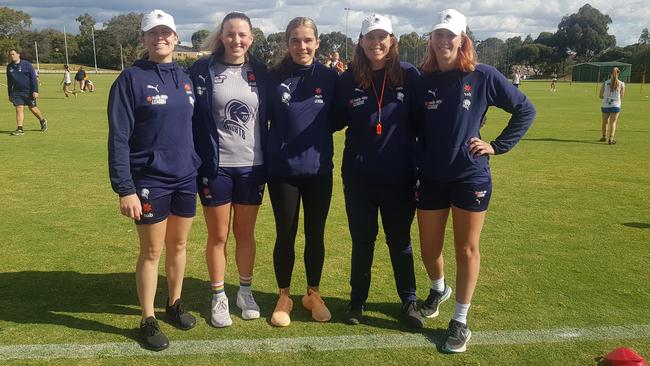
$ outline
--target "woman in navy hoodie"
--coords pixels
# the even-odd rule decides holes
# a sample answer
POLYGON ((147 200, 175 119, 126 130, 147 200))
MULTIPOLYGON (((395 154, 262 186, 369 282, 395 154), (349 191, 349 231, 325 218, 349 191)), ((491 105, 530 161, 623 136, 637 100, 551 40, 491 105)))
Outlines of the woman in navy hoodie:
POLYGON ((363 321, 363 309, 368 296, 375 242, 378 231, 378 213, 380 214, 390 254, 397 291, 402 303, 402 312, 406 321, 413 327, 422 328, 423 321, 416 304, 415 281, 410 231, 415 212, 415 132, 412 113, 415 109, 413 94, 418 75, 417 70, 411 64, 400 64, 396 37, 392 33, 392 25, 389 18, 375 14, 363 20, 360 37, 350 68, 342 74, 337 86, 335 108, 337 112, 336 129, 341 129, 347 126, 342 171, 346 209, 352 242, 351 274, 350 279, 351 291, 350 308, 345 320, 350 324, 357 324, 363 321))
POLYGON ((533 121, 536 112, 531 102, 498 71, 490 66, 478 64, 472 42, 466 33, 466 17, 452 8, 440 12, 440 23, 434 26, 429 42, 428 54, 422 67, 423 76, 417 94, 424 118, 418 126, 418 157, 419 187, 418 218, 422 257, 432 285, 428 297, 422 306, 423 315, 431 318, 437 316, 439 304, 451 296, 451 288, 445 284, 444 278, 442 249, 446 224, 450 210, 452 215, 456 261, 456 300, 455 311, 449 324, 444 350, 451 352, 464 352, 471 334, 466 321, 469 307, 477 281, 480 264, 479 241, 492 189, 488 156, 507 152, 521 139, 533 121), (495 140, 489 143, 481 139, 480 127, 489 106, 496 106, 512 114, 507 126, 495 140))
POLYGON ((290 297, 290 286, 295 257, 294 249, 301 201, 303 205, 305 241, 304 257, 307 280, 307 293, 302 299, 303 306, 311 311, 313 320, 326 322, 332 318, 320 295, 319 286, 324 260, 324 231, 332 193, 333 144, 330 114, 338 74, 333 70, 317 62, 314 57, 319 45, 317 27, 311 18, 296 17, 288 25, 285 32, 288 52, 270 74, 270 125, 268 147, 269 192, 276 222, 276 239, 274 251, 274 263, 276 278, 279 288, 279 298, 271 319, 274 326, 288 326, 293 303, 290 297))
POLYGON ((172 60, 172 53, 178 38, 173 18, 162 10, 155 10, 142 17, 142 40, 146 50, 144 57, 122 72, 111 88, 108 105, 109 133, 108 139, 109 171, 112 187, 119 196, 121 214, 135 220, 140 241, 140 252, 136 268, 136 282, 139 301, 142 308, 141 334, 144 347, 157 351, 167 348, 168 340, 160 330, 154 314, 154 298, 157 286, 159 260, 162 249, 166 248, 165 264, 169 291, 166 312, 173 324, 182 329, 191 329, 196 323, 195 318, 185 310, 180 298, 186 262, 186 244, 196 207, 196 190, 195 179, 200 160, 194 150, 191 127, 194 99, 192 84, 187 74, 172 60))
POLYGON ((206 258, 213 295, 211 305, 211 323, 216 327, 226 327, 233 324, 229 313, 229 304, 224 289, 226 262, 226 244, 229 234, 232 214, 232 226, 236 244, 236 262, 239 273, 239 287, 236 304, 241 310, 243 319, 255 319, 260 317, 260 310, 251 293, 256 245, 254 235, 254 230, 259 207, 262 201, 266 177, 264 156, 268 125, 266 110, 266 86, 267 70, 265 66, 249 56, 248 50, 253 41, 252 25, 249 18, 243 13, 233 12, 226 15, 214 34, 207 40, 211 56, 196 61, 190 68, 190 74, 195 87, 196 100, 193 124, 195 147, 203 162, 197 178, 199 195, 203 208, 208 234, 206 249, 206 258))

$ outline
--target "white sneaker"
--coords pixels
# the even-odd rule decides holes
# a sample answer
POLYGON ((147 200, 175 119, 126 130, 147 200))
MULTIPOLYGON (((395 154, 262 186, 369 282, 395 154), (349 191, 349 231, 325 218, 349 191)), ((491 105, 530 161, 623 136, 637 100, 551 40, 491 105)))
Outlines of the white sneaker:
POLYGON ((239 290, 237 294, 237 299, 236 303, 237 307, 242 310, 242 318, 246 320, 256 319, 260 317, 260 309, 258 305, 255 301, 253 297, 252 292, 248 291, 243 291, 239 290))
POLYGON ((211 322, 213 326, 218 327, 226 327, 232 325, 232 321, 229 312, 229 308, 228 299, 225 295, 219 296, 215 294, 212 299, 211 308, 211 322))

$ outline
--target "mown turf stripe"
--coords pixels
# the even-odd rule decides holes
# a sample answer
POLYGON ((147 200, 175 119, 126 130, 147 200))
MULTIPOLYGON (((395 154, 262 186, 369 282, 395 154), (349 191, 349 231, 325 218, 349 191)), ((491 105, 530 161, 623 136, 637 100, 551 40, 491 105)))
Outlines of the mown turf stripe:
MULTIPOLYGON (((435 340, 424 334, 385 334, 381 335, 367 335, 320 337, 247 339, 215 341, 172 341, 170 348, 162 352, 152 352, 144 350, 134 342, 109 343, 85 345, 81 344, 41 344, 0 346, 0 360, 49 359, 74 359, 108 357, 193 355, 240 353, 263 353, 358 350, 369 349, 435 347, 435 340)), ((590 328, 574 328, 545 330, 489 331, 474 332, 470 345, 500 345, 531 344, 620 339, 629 339, 650 338, 650 325, 633 325, 590 328)))

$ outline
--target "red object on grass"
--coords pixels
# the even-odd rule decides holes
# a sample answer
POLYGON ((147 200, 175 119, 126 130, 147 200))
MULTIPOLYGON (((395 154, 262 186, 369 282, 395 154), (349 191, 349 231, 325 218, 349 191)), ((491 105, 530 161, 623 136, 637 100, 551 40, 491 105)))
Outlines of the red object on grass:
POLYGON ((615 349, 605 356, 605 360, 609 362, 609 365, 614 366, 648 366, 642 357, 636 353, 633 349, 625 347, 620 347, 615 349))

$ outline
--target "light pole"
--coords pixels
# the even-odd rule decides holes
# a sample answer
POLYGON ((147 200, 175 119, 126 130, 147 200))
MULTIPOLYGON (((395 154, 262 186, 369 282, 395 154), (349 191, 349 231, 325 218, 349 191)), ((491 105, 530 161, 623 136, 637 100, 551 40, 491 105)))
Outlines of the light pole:
POLYGON ((348 61, 348 46, 347 42, 348 36, 348 21, 349 11, 352 10, 348 7, 343 8, 346 12, 346 21, 345 40, 344 39, 345 47, 345 59, 347 63, 348 61))

